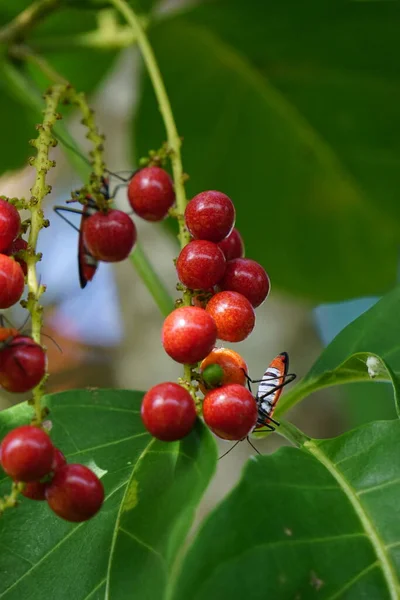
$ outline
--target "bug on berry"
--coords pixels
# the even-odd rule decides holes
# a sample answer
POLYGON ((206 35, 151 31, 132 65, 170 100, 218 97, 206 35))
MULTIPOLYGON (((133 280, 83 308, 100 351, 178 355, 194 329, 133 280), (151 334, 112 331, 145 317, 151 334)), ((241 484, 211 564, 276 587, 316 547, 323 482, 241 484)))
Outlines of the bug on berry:
MULTIPOLYGON (((83 234, 83 226, 86 219, 94 214, 99 210, 94 199, 90 196, 86 196, 86 202, 82 209, 76 209, 64 206, 55 206, 54 211, 65 221, 78 232, 78 263, 80 287, 85 288, 88 282, 92 280, 96 272, 99 262, 89 251, 84 243, 83 234), (63 213, 81 214, 81 219, 79 228, 74 225, 63 213)), ((103 177, 100 191, 107 201, 110 199, 110 191, 108 178, 103 177)))
MULTIPOLYGON (((259 384, 255 400, 258 412, 257 421, 255 426, 253 432, 260 433, 266 431, 275 431, 276 427, 280 423, 272 418, 283 389, 288 384, 296 378, 296 374, 292 373, 288 373, 289 365, 289 358, 287 352, 282 352, 274 358, 267 368, 263 376, 260 380, 253 380, 245 373, 246 380, 251 393, 251 383, 257 383, 259 384)), ((234 449, 239 442, 244 440, 239 440, 226 452, 219 458, 221 459, 234 449)), ((255 447, 247 435, 246 439, 253 449, 260 455, 259 451, 255 447)))

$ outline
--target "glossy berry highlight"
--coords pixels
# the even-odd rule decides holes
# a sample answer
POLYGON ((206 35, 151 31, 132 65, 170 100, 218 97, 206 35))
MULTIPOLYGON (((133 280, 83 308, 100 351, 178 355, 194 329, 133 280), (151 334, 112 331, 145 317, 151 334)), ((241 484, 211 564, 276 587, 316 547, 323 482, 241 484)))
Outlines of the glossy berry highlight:
POLYGON ((22 295, 24 288, 24 274, 20 264, 8 256, 0 253, 0 309, 8 308, 18 302, 22 295))
POLYGON ((13 205, 1 198, 0 199, 0 252, 5 251, 11 244, 19 234, 21 222, 19 213, 13 205))
POLYGON ((118 262, 124 260, 129 255, 133 248, 137 238, 137 233, 136 228, 131 218, 123 212, 115 209, 112 209, 107 212, 98 211, 84 220, 83 229, 84 242, 90 252, 95 259, 106 262, 118 262))
POLYGON ((208 389, 222 385, 233 384, 246 385, 246 375, 249 371, 246 363, 240 354, 229 348, 214 348, 206 358, 201 362, 200 371, 204 381, 200 383, 200 388, 203 393, 206 393, 208 389), (219 381, 213 382, 208 380, 206 370, 214 366, 220 367, 222 374, 219 381))
POLYGON ((40 383, 45 374, 46 366, 46 356, 42 347, 29 337, 18 335, 6 344, 4 348, 0 350, 0 385, 9 392, 20 393, 25 392, 30 390, 40 383))
POLYGON ((206 307, 206 311, 211 315, 217 327, 217 336, 219 339, 231 342, 240 342, 247 338, 253 330, 255 323, 255 313, 253 307, 247 298, 236 292, 224 291, 218 293, 211 298, 206 307))
POLYGON ((165 170, 159 167, 153 166, 143 168, 134 175, 131 180, 128 187, 128 199, 131 206, 135 213, 142 218, 148 221, 161 221, 167 216, 169 210, 175 202, 175 195, 171 178, 165 170))
POLYGON ((0 459, 1 465, 6 474, 10 476, 13 480, 23 482, 30 482, 39 480, 51 471, 54 455, 54 447, 47 433, 40 429, 30 425, 26 425, 17 428, 8 433, 3 440, 0 446, 0 459))
POLYGON ((163 441, 174 441, 179 440, 189 434, 195 424, 196 416, 196 411, 193 399, 188 391, 178 384, 171 382, 166 382, 154 386, 144 396, 141 408, 141 413, 142 419, 147 430, 155 437, 163 441))
POLYGON ((237 228, 233 228, 232 232, 224 239, 217 244, 223 252, 227 261, 232 260, 236 258, 240 258, 244 256, 244 244, 242 238, 237 228))
POLYGON ((203 413, 204 421, 213 432, 220 438, 230 440, 241 440, 247 436, 254 428, 257 420, 257 404, 252 394, 244 387, 238 384, 231 384, 209 391, 205 397, 203 404, 203 413))
POLYGON ((185 286, 191 289, 199 289, 206 290, 211 288, 219 282, 223 276, 225 272, 226 261, 223 253, 216 243, 204 240, 195 240, 190 242, 182 249, 177 260, 176 266, 179 279, 185 286))
POLYGON ((187 363, 192 364, 198 362, 207 356, 216 343, 217 328, 213 319, 204 309, 197 307, 190 306, 176 309, 168 315, 164 322, 162 330, 162 343, 165 350, 169 356, 179 363, 187 363))
POLYGON ((228 236, 232 230, 235 222, 235 209, 233 204, 229 197, 221 192, 215 191, 205 191, 195 196, 187 205, 185 212, 185 220, 186 226, 191 234, 195 239, 208 240, 214 242, 219 242, 228 236))
POLYGON ((227 262, 224 275, 218 286, 223 290, 228 290, 238 292, 247 298, 255 309, 264 302, 268 295, 270 290, 270 280, 264 268, 257 262, 253 260, 245 258, 237 258, 227 262))
POLYGON ((46 499, 50 508, 60 517, 71 522, 82 522, 91 518, 98 512, 102 505, 104 500, 104 489, 102 484, 98 477, 89 469, 86 466, 78 464, 67 464, 56 471, 53 479, 46 489, 46 499))

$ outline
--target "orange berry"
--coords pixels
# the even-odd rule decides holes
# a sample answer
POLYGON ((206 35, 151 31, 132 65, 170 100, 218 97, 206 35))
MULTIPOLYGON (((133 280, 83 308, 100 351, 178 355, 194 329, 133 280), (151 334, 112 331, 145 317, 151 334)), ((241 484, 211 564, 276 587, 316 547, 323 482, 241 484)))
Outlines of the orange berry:
MULTIPOLYGON (((246 379, 245 375, 249 371, 246 363, 239 353, 229 348, 214 348, 206 358, 201 362, 200 369, 200 373, 203 373, 208 366, 216 364, 220 366, 223 371, 223 375, 219 385, 235 384, 246 385, 246 379)), ((203 393, 206 394, 208 390, 205 384, 200 382, 200 388, 203 393)))

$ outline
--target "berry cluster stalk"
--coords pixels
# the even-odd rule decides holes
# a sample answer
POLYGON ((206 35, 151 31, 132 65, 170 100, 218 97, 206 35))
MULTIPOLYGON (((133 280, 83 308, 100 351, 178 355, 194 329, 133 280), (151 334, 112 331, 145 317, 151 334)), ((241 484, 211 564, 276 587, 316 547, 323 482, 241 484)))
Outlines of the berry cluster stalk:
MULTIPOLYGON (((168 146, 172 168, 176 200, 176 204, 179 227, 179 237, 181 249, 190 242, 190 235, 185 226, 183 217, 187 203, 184 182, 184 176, 180 150, 181 144, 168 95, 152 48, 142 27, 139 18, 125 0, 110 0, 116 9, 122 14, 135 33, 137 42, 152 83, 166 131, 168 146)), ((192 374, 190 365, 184 365, 184 377, 186 384, 190 385, 192 374)), ((191 306, 191 291, 185 290, 183 294, 183 305, 191 306)))

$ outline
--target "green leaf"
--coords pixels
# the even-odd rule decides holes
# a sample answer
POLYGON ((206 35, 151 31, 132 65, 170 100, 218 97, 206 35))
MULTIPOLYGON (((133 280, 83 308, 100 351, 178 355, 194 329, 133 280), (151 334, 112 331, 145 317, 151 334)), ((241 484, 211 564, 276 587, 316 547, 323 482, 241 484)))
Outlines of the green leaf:
POLYGON ((388 381, 392 383, 395 392, 397 413, 400 414, 400 325, 398 317, 400 310, 400 286, 397 286, 394 290, 385 296, 371 308, 342 330, 322 353, 307 375, 297 385, 284 395, 277 409, 277 415, 281 414, 305 397, 317 390, 328 386, 360 381, 388 381))
POLYGON ((251 598, 251 600, 305 598, 358 600, 362 598, 397 599, 400 593, 400 528, 397 516, 400 487, 400 463, 396 459, 400 450, 400 422, 396 420, 371 424, 331 440, 310 440, 305 442, 302 450, 285 447, 269 456, 257 456, 248 462, 238 486, 213 512, 205 522, 185 558, 172 595, 172 600, 210 600, 251 598))
MULTIPOLYGON (((367 72, 355 95, 358 78, 349 67, 356 61, 368 30, 368 39, 375 39, 373 27, 375 16, 361 28, 351 27, 352 44, 347 54, 341 53, 343 64, 321 74, 329 50, 334 57, 339 45, 320 34, 332 21, 332 3, 318 3, 310 0, 296 9, 292 1, 261 2, 253 0, 250 4, 236 1, 211 3, 159 24, 152 31, 151 39, 170 95, 180 134, 184 137, 183 152, 184 168, 190 177, 187 187, 190 196, 204 189, 221 189, 232 197, 237 209, 237 224, 244 236, 247 255, 261 262, 269 272, 273 284, 289 292, 320 301, 329 301, 381 292, 395 283, 399 226, 380 205, 394 204, 400 147, 396 126, 400 119, 399 105, 387 89, 397 88, 399 73, 392 67, 390 84, 380 79, 388 76, 387 51, 378 52, 374 66, 375 79, 367 72), (354 159, 367 155, 368 148, 357 154, 357 148, 364 140, 374 146, 361 177, 358 169, 353 169, 343 147, 347 141, 354 159), (295 60, 307 47, 309 36, 319 36, 298 69, 295 60), (297 84, 296 93, 278 84, 286 75, 297 84), (389 99, 387 117, 375 108, 383 96, 389 99), (390 162, 390 185, 383 173, 390 162), (334 95, 329 82, 339 83, 334 95), (322 62, 318 70, 312 60, 322 62), (305 77, 308 87, 300 87, 305 77), (335 113, 332 104, 337 101, 335 113)), ((140 105, 134 122, 136 155, 145 155, 150 148, 158 148, 165 135, 148 80, 144 77, 140 105)), ((372 3, 382 22, 398 24, 397 9, 385 3, 341 2, 336 25, 339 31, 346 17, 344 6, 356 5, 362 15, 372 3)), ((393 27, 389 27, 387 37, 398 50, 399 40, 393 27)), ((380 41, 387 34, 380 26, 380 41)))
MULTIPOLYGON (((69 462, 79 462, 100 470, 105 488, 106 498, 103 508, 91 521, 77 525, 68 523, 56 517, 45 504, 23 499, 18 509, 8 509, 0 520, 0 598, 5 600, 53 598, 56 591, 57 600, 104 599, 106 586, 111 585, 113 598, 145 598, 145 586, 141 589, 142 578, 150 584, 156 598, 164 593, 165 580, 155 570, 152 552, 149 548, 153 543, 168 568, 172 568, 177 550, 188 530, 194 510, 211 476, 216 460, 216 451, 209 434, 199 422, 192 434, 179 443, 166 444, 152 439, 144 429, 140 416, 141 393, 121 390, 78 390, 47 396, 54 442, 65 453, 69 462), (156 516, 160 499, 153 491, 162 480, 164 498, 161 503, 168 519, 163 520, 156 516), (159 539, 155 540, 151 522, 157 522, 159 539), (140 564, 140 570, 134 573, 125 568, 126 563, 134 569, 140 564), (138 524, 130 521, 135 514, 144 521, 138 524), (125 540, 121 525, 132 536, 125 540), (121 556, 125 546, 129 548, 129 557, 121 556)), ((0 438, 12 427, 29 422, 31 408, 24 404, 0 413, 0 438)), ((8 479, 2 486, 3 494, 11 485, 8 479)))

